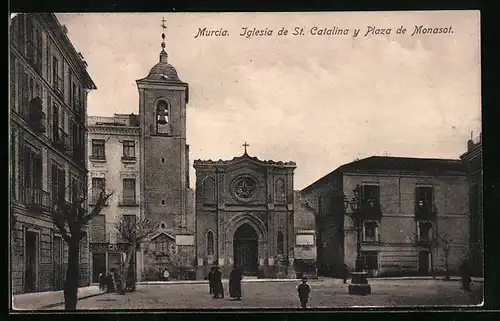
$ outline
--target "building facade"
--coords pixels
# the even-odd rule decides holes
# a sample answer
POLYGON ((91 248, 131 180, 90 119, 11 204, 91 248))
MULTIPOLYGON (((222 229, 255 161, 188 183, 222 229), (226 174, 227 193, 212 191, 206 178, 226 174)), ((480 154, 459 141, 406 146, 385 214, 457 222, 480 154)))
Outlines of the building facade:
POLYGON ((319 273, 326 275, 340 275, 344 263, 353 271, 356 257, 356 230, 344 207, 344 196, 350 199, 355 195, 353 191, 358 184, 361 189, 361 210, 366 217, 362 227, 362 244, 361 248, 366 268, 371 275, 426 275, 430 273, 444 273, 447 267, 451 273, 456 273, 463 260, 467 258, 469 249, 469 187, 466 164, 458 160, 381 157, 373 156, 344 165, 302 190, 304 202, 317 210, 318 257, 319 273))
MULTIPOLYGON (((132 114, 115 114, 114 117, 104 117, 88 116, 88 163, 89 189, 88 198, 91 205, 96 203, 100 192, 103 189, 114 193, 100 212, 91 222, 90 244, 91 260, 91 270, 92 282, 98 282, 99 274, 106 273, 114 268, 120 270, 124 261, 124 254, 128 245, 119 235, 116 226, 122 219, 136 220, 140 215, 140 204, 142 200, 142 196, 140 192, 139 147, 139 116, 132 114)), ((131 258, 131 268, 135 269, 138 280, 142 274, 142 262, 141 251, 131 258)))
POLYGON ((312 214, 307 217, 307 209, 299 208, 298 212, 306 214, 296 227, 294 218, 295 198, 293 187, 293 174, 296 167, 295 162, 285 162, 263 161, 248 155, 245 150, 243 155, 228 161, 207 161, 195 160, 194 165, 196 172, 196 239, 197 277, 202 279, 206 276, 211 266, 216 265, 220 267, 224 277, 228 276, 233 266, 238 266, 245 275, 268 277, 295 277, 296 253, 299 257, 299 268, 315 275, 314 225, 311 226, 312 214), (296 247, 296 236, 300 242, 296 247))
MULTIPOLYGON (((52 221, 53 200, 63 198, 68 202, 79 200, 86 194, 86 112, 87 92, 96 88, 86 69, 86 64, 81 54, 77 52, 68 38, 66 26, 61 26, 54 14, 41 13, 37 14, 18 14, 10 20, 10 168, 11 248, 11 279, 14 294, 62 289, 67 261, 67 246, 52 221)), ((80 285, 89 284, 89 260, 88 237, 81 241, 80 256, 80 285)))
MULTIPOLYGON (((189 97, 188 84, 180 80, 176 70, 168 61, 168 55, 163 41, 159 58, 159 62, 152 68, 146 77, 136 81, 139 92, 139 117, 140 129, 139 140, 140 192, 143 198, 140 209, 141 215, 157 223, 159 227, 158 232, 143 248, 144 253, 145 277, 152 278, 161 271, 168 270, 172 276, 182 277, 189 271, 193 272, 196 266, 195 245, 194 200, 194 192, 190 189, 189 174, 189 147, 186 140, 186 107, 189 97)), ((166 35, 162 34, 163 40, 166 35)))
POLYGON ((471 215, 470 224, 471 222, 470 230, 471 262, 475 276, 483 276, 483 253, 484 249, 483 242, 484 238, 483 231, 483 181, 482 158, 482 136, 480 135, 476 140, 468 140, 467 151, 459 157, 470 165, 469 175, 470 189, 470 211, 471 215))

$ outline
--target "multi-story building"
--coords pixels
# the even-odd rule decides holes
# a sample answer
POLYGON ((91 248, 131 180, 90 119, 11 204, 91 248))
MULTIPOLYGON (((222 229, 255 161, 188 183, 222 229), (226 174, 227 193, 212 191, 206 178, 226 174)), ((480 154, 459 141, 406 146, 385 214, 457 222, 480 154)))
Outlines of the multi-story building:
POLYGON ((470 165, 469 177, 470 187, 470 211, 471 215, 470 224, 471 222, 470 231, 471 258, 474 274, 479 276, 483 275, 483 207, 483 181, 482 158, 482 137, 481 134, 478 138, 469 140, 467 146, 467 151, 459 157, 470 165))
MULTIPOLYGON (((123 254, 126 248, 126 240, 122 239, 116 227, 122 218, 135 220, 140 214, 140 205, 141 201, 139 167, 139 120, 137 115, 131 114, 115 114, 114 117, 104 117, 88 116, 88 145, 89 155, 88 159, 89 179, 93 188, 89 188, 89 203, 94 205, 102 189, 113 193, 99 214, 91 222, 90 244, 91 258, 91 268, 92 282, 98 282, 99 273, 105 273, 113 268, 120 270, 123 262, 123 254)), ((142 259, 139 252, 131 258, 132 268, 137 267, 136 272, 139 279, 142 271, 142 259)))
MULTIPOLYGON (((67 246, 52 221, 52 211, 53 200, 64 198, 68 203, 83 198, 86 193, 86 110, 87 92, 96 88, 86 69, 87 65, 81 54, 76 51, 67 36, 67 29, 59 23, 55 15, 48 13, 33 14, 18 14, 10 20, 10 151, 11 239, 11 279, 14 293, 23 293, 62 289, 67 261, 67 246)), ((89 263, 88 238, 81 241, 80 260, 81 285, 89 283, 88 267, 89 263)))
POLYGON ((406 274, 429 274, 432 270, 443 272, 448 264, 449 272, 455 272, 468 255, 469 243, 469 187, 466 163, 459 160, 437 159, 427 159, 373 156, 345 164, 302 190, 302 196, 307 205, 315 208, 317 217, 316 221, 318 244, 318 269, 320 274, 340 274, 340 270, 344 262, 352 270, 357 255, 356 240, 357 231, 350 217, 344 214, 351 212, 345 209, 344 198, 353 199, 355 186, 360 185, 360 207, 365 218, 361 231, 362 235, 361 254, 365 260, 366 269, 373 275, 406 274))

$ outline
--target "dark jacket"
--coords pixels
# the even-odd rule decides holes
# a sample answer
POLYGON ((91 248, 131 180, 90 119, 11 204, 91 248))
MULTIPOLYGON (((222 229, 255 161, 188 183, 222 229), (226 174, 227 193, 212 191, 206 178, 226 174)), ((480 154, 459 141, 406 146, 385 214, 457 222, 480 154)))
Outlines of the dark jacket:
POLYGON ((297 288, 298 294, 300 298, 306 298, 308 297, 310 292, 310 288, 308 284, 306 283, 301 283, 297 288))

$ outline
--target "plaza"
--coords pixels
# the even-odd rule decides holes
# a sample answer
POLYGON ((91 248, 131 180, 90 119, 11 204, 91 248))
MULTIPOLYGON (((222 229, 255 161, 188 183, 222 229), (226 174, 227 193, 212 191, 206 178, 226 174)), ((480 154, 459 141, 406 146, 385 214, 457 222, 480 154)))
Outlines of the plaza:
MULTIPOLYGON (((245 280, 242 285, 243 295, 242 301, 232 301, 227 296, 228 285, 227 280, 223 281, 226 296, 222 299, 213 299, 208 292, 208 284, 200 283, 139 284, 136 292, 119 295, 115 293, 108 293, 83 299, 78 302, 77 310, 119 310, 152 309, 156 310, 167 309, 257 309, 272 308, 291 309, 300 308, 296 288, 298 281, 292 280, 269 281, 245 280)), ((483 287, 483 282, 473 282, 473 293, 467 293, 461 290, 459 280, 445 281, 438 279, 371 279, 372 294, 366 296, 348 295, 348 284, 343 284, 341 279, 326 279, 310 280, 311 294, 308 307, 325 309, 336 308, 381 307, 454 306, 467 306, 480 304, 483 287)), ((49 310, 62 310, 64 305, 49 307, 49 310)))

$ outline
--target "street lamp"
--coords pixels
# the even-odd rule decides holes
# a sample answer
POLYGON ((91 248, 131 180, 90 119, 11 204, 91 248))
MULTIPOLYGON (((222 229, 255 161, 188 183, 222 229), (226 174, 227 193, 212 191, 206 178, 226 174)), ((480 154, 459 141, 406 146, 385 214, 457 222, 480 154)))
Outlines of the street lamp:
MULTIPOLYGON (((352 219, 356 233, 356 245, 357 255, 355 263, 355 272, 351 272, 351 283, 349 286, 349 294, 358 294, 365 295, 371 293, 371 288, 368 283, 367 276, 364 266, 364 260, 361 254, 362 236, 362 231, 364 220, 366 214, 363 210, 361 195, 361 186, 356 184, 356 188, 353 191, 355 196, 349 200, 344 194, 344 203, 345 215, 352 219), (350 207, 351 211, 347 212, 350 207)), ((371 203, 374 200, 370 200, 371 203)))

